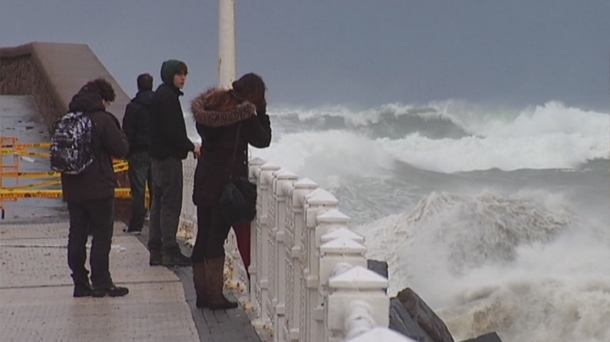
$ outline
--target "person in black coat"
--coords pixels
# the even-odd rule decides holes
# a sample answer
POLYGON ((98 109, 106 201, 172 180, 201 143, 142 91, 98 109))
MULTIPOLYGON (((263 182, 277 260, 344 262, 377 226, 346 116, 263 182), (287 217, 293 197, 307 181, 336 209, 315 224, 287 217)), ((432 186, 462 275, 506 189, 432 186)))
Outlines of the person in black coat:
POLYGON ((128 156, 129 170, 128 172, 131 190, 132 200, 132 207, 129 224, 125 231, 129 233, 137 233, 141 232, 146 217, 145 198, 146 183, 151 190, 152 188, 150 146, 151 135, 150 130, 150 124, 151 108, 154 92, 152 91, 153 83, 153 77, 148 73, 137 76, 138 93, 136 95, 126 107, 122 127, 124 132, 128 139, 130 148, 128 156))
POLYGON ((156 90, 152 100, 151 123, 151 143, 150 152, 152 159, 153 197, 150 219, 150 233, 148 245, 150 253, 150 265, 179 266, 187 266, 191 264, 190 259, 181 253, 176 238, 182 204, 183 179, 182 160, 186 158, 189 152, 193 152, 197 156, 199 152, 199 145, 194 144, 188 139, 183 113, 179 99, 183 94, 181 90, 186 82, 187 68, 183 62, 175 60, 169 60, 164 62, 161 68, 161 76, 163 83, 156 90))
MULTIPOLYGON (((197 306, 218 309, 234 308, 238 304, 229 302, 223 295, 224 242, 231 227, 224 219, 218 205, 223 185, 232 177, 248 177, 248 145, 263 149, 271 143, 271 129, 269 117, 266 113, 265 85, 260 76, 250 73, 243 76, 232 84, 232 89, 213 88, 202 94, 193 100, 191 108, 198 132, 204 141, 195 172, 193 199, 197 209, 198 233, 191 257, 193 264, 193 274, 197 298, 197 306)), ((244 236, 237 236, 238 240, 244 240, 244 236)))

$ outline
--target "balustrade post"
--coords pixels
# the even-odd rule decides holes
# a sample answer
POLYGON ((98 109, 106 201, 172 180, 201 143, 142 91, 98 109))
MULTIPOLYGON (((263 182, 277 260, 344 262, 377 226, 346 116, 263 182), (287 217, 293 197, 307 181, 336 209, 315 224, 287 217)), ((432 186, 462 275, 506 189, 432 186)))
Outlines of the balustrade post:
MULTIPOLYGON (((320 280, 319 293, 320 297, 323 301, 329 294, 328 280, 332 277, 342 273, 356 266, 366 267, 367 262, 365 256, 366 250, 365 246, 351 239, 345 238, 339 238, 334 240, 327 242, 320 247, 320 263, 319 272, 320 280)), ((318 335, 317 340, 322 341, 327 341, 330 335, 326 330, 326 323, 328 319, 325 315, 324 319, 316 322, 318 335)), ((320 310, 324 310, 324 306, 320 305, 320 310)))
POLYGON ((317 216, 317 220, 318 224, 315 230, 316 251, 320 248, 322 236, 339 229, 347 229, 349 230, 347 225, 350 220, 349 216, 346 215, 337 209, 331 209, 322 213, 317 216))
POLYGON ((388 280, 365 267, 357 266, 332 277, 328 281, 330 293, 326 298, 325 307, 327 320, 326 327, 329 334, 329 341, 340 341, 348 337, 353 337, 362 332, 364 326, 367 329, 375 326, 388 328, 389 324, 389 308, 390 298, 384 291, 388 286, 388 280), (360 310, 358 315, 350 315, 356 306, 360 310), (360 320, 366 324, 355 324, 353 320, 360 320), (362 315, 362 308, 366 309, 369 315, 362 315), (353 330, 346 331, 349 327, 353 330))
POLYGON ((269 231, 272 224, 269 212, 273 177, 273 173, 281 168, 279 166, 269 163, 261 165, 258 179, 257 214, 256 240, 257 244, 256 249, 256 258, 257 262, 256 269, 258 283, 253 285, 256 293, 260 311, 259 317, 251 322, 256 329, 272 332, 272 320, 270 314, 269 281, 269 260, 270 236, 269 231))
POLYGON ((293 222, 294 226, 293 229, 287 229, 287 233, 293 232, 293 244, 285 246, 289 249, 292 262, 287 269, 288 277, 292 276, 293 283, 287 286, 287 291, 292 293, 292 295, 287 295, 288 300, 287 304, 292 307, 287 310, 288 319, 287 326, 287 338, 291 341, 307 341, 308 335, 307 296, 308 292, 305 269, 307 265, 308 256, 307 252, 308 238, 308 229, 306 223, 305 209, 307 205, 306 201, 309 194, 319 186, 308 178, 303 178, 294 183, 294 189, 292 193, 292 210, 294 215, 293 222))
POLYGON ((359 243, 363 245, 365 244, 365 238, 358 234, 345 227, 342 227, 323 235, 320 239, 320 242, 322 245, 327 242, 340 238, 350 239, 359 243))
POLYGON ((291 188, 293 183, 298 179, 297 175, 285 169, 280 169, 274 173, 273 188, 273 193, 274 203, 270 204, 276 206, 275 213, 275 218, 269 218, 275 222, 270 233, 275 242, 275 249, 272 253, 273 259, 271 270, 273 273, 271 291, 272 298, 274 326, 275 328, 274 337, 274 341, 278 342, 283 341, 283 329, 285 324, 286 280, 286 250, 284 242, 286 233, 285 230, 285 223, 287 211, 286 204, 286 192, 291 188))
POLYGON ((345 340, 345 342, 368 342, 372 341, 379 342, 416 342, 416 341, 392 330, 385 328, 380 327, 376 327, 362 334, 350 339, 345 340))
POLYGON ((306 223, 308 232, 306 242, 307 264, 304 273, 306 284, 308 289, 307 294, 306 313, 308 321, 307 330, 307 341, 319 341, 316 329, 319 321, 323 321, 324 317, 323 300, 320 296, 318 291, 319 285, 319 253, 317 249, 316 234, 318 223, 317 217, 321 212, 336 208, 338 201, 332 194, 325 190, 318 188, 310 193, 307 197, 306 216, 306 223))
MULTIPOLYGON (((251 225, 250 254, 251 263, 247 270, 250 275, 248 298, 250 302, 246 304, 246 309, 252 310, 256 307, 257 301, 255 287, 258 283, 258 275, 257 271, 259 262, 257 250, 258 244, 257 234, 258 226, 258 213, 251 225)), ((260 193, 259 187, 259 177, 262 165, 266 163, 262 158, 254 158, 249 160, 249 173, 248 177, 251 182, 257 184, 257 192, 260 193)))
POLYGON ((320 248, 321 255, 320 262, 320 285, 319 289, 322 296, 324 297, 329 294, 329 279, 334 276, 338 275, 342 267, 349 266, 347 270, 357 266, 367 268, 367 261, 365 255, 367 250, 365 246, 349 238, 338 238, 323 244, 320 248))

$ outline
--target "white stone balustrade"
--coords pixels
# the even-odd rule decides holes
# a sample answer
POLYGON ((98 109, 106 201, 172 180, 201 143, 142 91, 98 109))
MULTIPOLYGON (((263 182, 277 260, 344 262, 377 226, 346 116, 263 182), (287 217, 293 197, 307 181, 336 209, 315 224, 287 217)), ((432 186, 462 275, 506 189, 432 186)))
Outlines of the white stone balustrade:
MULTIPOLYGON (((257 215, 252 224, 251 247, 250 281, 248 295, 239 300, 250 313, 253 325, 265 341, 300 341, 304 342, 351 341, 411 341, 387 329, 389 322, 389 298, 385 291, 389 285, 387 279, 367 269, 365 238, 349 230, 349 217, 338 210, 338 200, 332 194, 321 188, 314 182, 259 158, 250 160, 249 180, 257 185, 257 215)), ((192 228, 191 236, 196 235, 196 209, 185 208, 181 220, 181 225, 192 228)), ((185 175, 192 176, 192 170, 185 170, 185 175)), ((185 179, 185 188, 193 179, 185 179)), ((191 205, 189 200, 183 206, 191 205)))

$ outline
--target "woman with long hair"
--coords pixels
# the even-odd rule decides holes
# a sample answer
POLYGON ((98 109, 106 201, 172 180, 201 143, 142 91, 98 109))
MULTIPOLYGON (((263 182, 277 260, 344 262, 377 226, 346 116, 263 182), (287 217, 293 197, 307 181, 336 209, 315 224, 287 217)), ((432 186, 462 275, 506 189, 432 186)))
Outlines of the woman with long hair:
MULTIPOLYGON (((208 307, 212 309, 221 309, 234 308, 238 305, 227 300, 223 295, 224 242, 231 227, 223 217, 218 204, 224 184, 231 178, 248 177, 248 145, 260 148, 268 147, 271 141, 271 130, 269 117, 266 113, 265 84, 261 77, 250 72, 231 84, 231 89, 213 88, 198 96, 192 101, 191 108, 198 133, 202 138, 203 144, 195 172, 193 200, 197 208, 198 234, 191 258, 193 265, 193 276, 197 297, 197 307, 208 307)), ((250 228, 248 224, 234 227, 244 262, 249 263, 250 228)))

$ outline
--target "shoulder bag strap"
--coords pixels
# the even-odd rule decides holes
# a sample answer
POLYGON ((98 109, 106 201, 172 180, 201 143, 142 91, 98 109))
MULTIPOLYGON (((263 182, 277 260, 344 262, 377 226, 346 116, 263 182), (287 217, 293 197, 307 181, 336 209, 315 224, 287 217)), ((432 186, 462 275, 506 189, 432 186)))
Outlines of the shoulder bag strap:
POLYGON ((234 149, 232 159, 230 172, 229 179, 232 179, 232 177, 234 166, 237 148, 240 135, 241 123, 239 123, 237 130, 235 141, 234 149))

